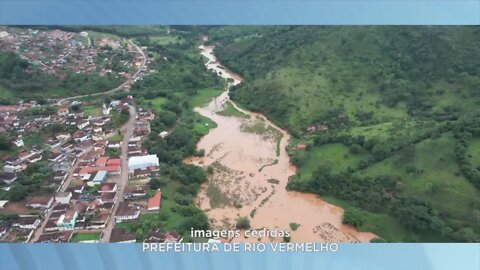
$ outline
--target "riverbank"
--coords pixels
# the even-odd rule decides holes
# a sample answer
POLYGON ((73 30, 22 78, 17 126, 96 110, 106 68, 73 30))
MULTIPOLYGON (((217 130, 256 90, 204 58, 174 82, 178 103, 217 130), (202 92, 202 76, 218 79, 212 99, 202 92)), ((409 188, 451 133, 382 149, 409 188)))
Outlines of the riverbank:
MULTIPOLYGON (((283 230, 291 230, 291 241, 298 242, 367 242, 376 236, 374 234, 358 232, 353 228, 342 224, 343 209, 323 201, 315 195, 289 191, 285 189, 289 177, 295 174, 295 167, 291 165, 289 156, 285 149, 291 136, 285 131, 279 128, 262 115, 241 109, 229 99, 229 86, 241 83, 241 77, 221 65, 213 53, 214 46, 200 46, 201 54, 208 59, 206 67, 227 80, 226 90, 207 105, 194 110, 202 115, 209 118, 217 124, 217 128, 213 129, 198 142, 197 149, 205 149, 205 157, 193 158, 186 161, 206 168, 211 167, 212 172, 207 183, 203 184, 195 202, 200 208, 206 212, 214 229, 230 229, 234 227, 238 217, 248 217, 252 228, 277 228, 283 230), (218 113, 225 109, 226 104, 232 104, 234 108, 248 117, 224 116, 218 113), (270 135, 276 133, 281 136, 270 135)), ((258 239, 235 238, 231 241, 257 241, 258 239)), ((284 241, 281 239, 259 239, 264 241, 284 241)))

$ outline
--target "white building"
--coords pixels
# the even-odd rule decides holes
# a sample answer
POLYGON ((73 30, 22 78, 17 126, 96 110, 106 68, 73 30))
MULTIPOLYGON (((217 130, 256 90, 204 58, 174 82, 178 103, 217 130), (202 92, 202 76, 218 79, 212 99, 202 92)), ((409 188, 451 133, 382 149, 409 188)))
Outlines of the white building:
POLYGON ((60 192, 55 195, 55 201, 60 204, 69 204, 72 197, 72 193, 70 192, 60 192))
POLYGON ((157 156, 158 155, 148 155, 144 156, 136 156, 130 157, 128 163, 129 171, 132 172, 137 169, 143 169, 151 167, 158 167, 159 165, 159 160, 157 156))
POLYGON ((40 223, 41 221, 41 220, 34 216, 30 216, 26 217, 21 217, 16 220, 12 225, 13 227, 17 227, 21 229, 36 229, 40 223))
POLYGON ((8 200, 0 200, 0 209, 3 209, 8 202, 8 200))
POLYGON ((14 145, 16 145, 18 147, 23 147, 24 145, 24 141, 20 138, 17 139, 13 141, 14 145))
POLYGON ((116 223, 120 223, 128 221, 137 220, 141 211, 138 208, 134 206, 130 206, 128 202, 120 202, 118 206, 117 211, 115 214, 115 219, 116 223))
POLYGON ((159 135, 162 139, 166 138, 169 134, 169 132, 165 131, 163 131, 159 133, 159 135))

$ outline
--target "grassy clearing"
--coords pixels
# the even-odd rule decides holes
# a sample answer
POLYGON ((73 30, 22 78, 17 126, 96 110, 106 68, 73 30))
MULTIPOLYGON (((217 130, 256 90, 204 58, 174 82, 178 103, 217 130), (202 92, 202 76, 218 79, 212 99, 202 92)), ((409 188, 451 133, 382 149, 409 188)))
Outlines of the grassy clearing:
POLYGON ((161 113, 163 111, 162 106, 169 100, 163 97, 158 97, 154 99, 145 100, 145 107, 152 110, 157 113, 161 113))
POLYGON ((475 138, 477 139, 472 139, 469 145, 468 144, 467 155, 468 157, 470 162, 473 166, 477 168, 480 167, 480 138, 475 138))
POLYGON ((82 107, 82 109, 86 116, 90 116, 94 117, 101 116, 102 114, 102 108, 100 106, 94 105, 90 105, 82 107))
POLYGON ((123 138, 122 135, 117 133, 117 134, 114 135, 107 140, 110 142, 121 142, 123 138))
POLYGON ((26 147, 30 147, 35 145, 39 145, 43 143, 43 139, 42 134, 38 133, 30 133, 24 137, 23 140, 26 147))
POLYGON ((88 33, 88 35, 92 40, 97 47, 98 45, 96 41, 100 39, 106 38, 110 38, 114 40, 118 41, 121 39, 117 36, 112 34, 102 32, 92 31, 87 31, 88 33))
POLYGON ((210 129, 218 127, 217 126, 217 124, 209 118, 207 117, 205 117, 197 113, 195 113, 195 117, 194 130, 197 135, 201 136, 205 136, 210 130, 210 129))
POLYGON ((190 98, 190 105, 193 107, 201 107, 207 104, 215 97, 219 96, 223 91, 224 90, 212 88, 209 88, 205 89, 199 90, 197 94, 190 98))
POLYGON ((352 135, 357 136, 363 136, 368 139, 374 139, 372 138, 378 139, 384 141, 382 140, 388 139, 390 132, 392 129, 392 122, 387 122, 379 124, 367 126, 365 127, 354 127, 348 132, 352 135))
POLYGON ((169 35, 162 36, 164 35, 160 36, 152 36, 148 38, 153 42, 158 45, 166 45, 177 44, 181 44, 185 43, 185 40, 179 36, 169 35))
POLYGON ((246 119, 250 118, 250 116, 238 110, 229 102, 226 105, 225 109, 217 113, 218 114, 224 116, 231 117, 235 117, 239 118, 246 119))
POLYGON ((446 133, 437 139, 428 139, 420 143, 415 146, 414 156, 409 159, 402 157, 400 153, 392 157, 371 166, 365 170, 360 172, 363 175, 375 176, 378 175, 393 175, 400 176, 404 185, 402 192, 403 194, 422 198, 428 202, 434 207, 446 215, 448 220, 454 224, 460 225, 465 223, 465 217, 471 215, 474 205, 480 205, 480 192, 466 179, 460 174, 459 169, 454 157, 455 141, 450 133, 446 133), (415 174, 410 172, 412 165, 416 170, 415 174))
POLYGON ((100 239, 100 232, 94 232, 92 233, 75 233, 72 237, 70 242, 74 242, 91 241, 99 241, 100 239))
POLYGON ((2 200, 6 197, 7 193, 5 190, 1 189, 0 190, 0 200, 2 200))
POLYGON ((334 173, 345 171, 349 167, 354 167, 365 156, 361 154, 351 154, 348 147, 340 143, 334 143, 321 146, 312 146, 310 150, 303 152, 298 165, 297 175, 302 179, 309 180, 313 172, 318 168, 320 164, 328 164, 334 173))
POLYGON ((2 85, 0 85, 0 97, 3 99, 9 99, 14 97, 11 91, 2 85))

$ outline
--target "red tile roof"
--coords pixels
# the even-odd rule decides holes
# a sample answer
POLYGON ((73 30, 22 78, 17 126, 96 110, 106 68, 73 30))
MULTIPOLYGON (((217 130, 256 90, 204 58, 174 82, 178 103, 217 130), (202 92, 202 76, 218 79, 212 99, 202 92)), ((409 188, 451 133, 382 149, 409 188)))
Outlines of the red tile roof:
POLYGON ((110 166, 90 167, 81 168, 80 173, 81 174, 97 172, 103 170, 109 172, 116 172, 120 171, 120 166, 118 165, 112 165, 110 166))
POLYGON ((148 199, 148 210, 155 210, 160 208, 161 196, 161 191, 159 190, 157 190, 154 196, 148 199))
POLYGON ((100 185, 98 191, 101 192, 113 192, 115 190, 116 186, 116 184, 114 183, 103 183, 101 184, 100 185))
POLYGON ((107 164, 108 166, 113 165, 117 165, 117 166, 121 165, 121 159, 109 159, 107 162, 107 164))
POLYGON ((108 158, 109 157, 99 157, 96 161, 97 166, 99 166, 107 164, 108 158))

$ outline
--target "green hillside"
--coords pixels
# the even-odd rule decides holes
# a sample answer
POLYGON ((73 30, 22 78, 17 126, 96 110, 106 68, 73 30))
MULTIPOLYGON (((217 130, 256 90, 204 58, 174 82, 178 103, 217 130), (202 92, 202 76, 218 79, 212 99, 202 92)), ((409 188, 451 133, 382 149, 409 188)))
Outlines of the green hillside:
POLYGON ((289 151, 298 167, 298 174, 291 179, 288 188, 316 193, 347 208, 354 207, 362 209, 365 220, 361 229, 371 230, 388 241, 478 241, 480 234, 480 128, 480 66, 476 63, 480 56, 480 27, 301 27, 255 27, 244 33, 236 27, 210 28, 210 35, 216 45, 216 54, 223 64, 244 77, 244 82, 232 90, 232 98, 248 109, 261 112, 294 135, 289 151), (402 227, 395 235, 391 229, 379 226, 379 222, 389 226, 402 227), (295 144, 307 144, 306 150, 298 150, 295 144), (232 39, 229 31, 238 35, 232 39))

